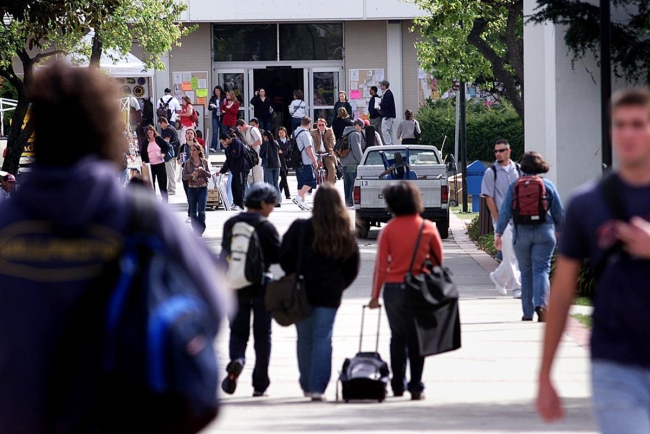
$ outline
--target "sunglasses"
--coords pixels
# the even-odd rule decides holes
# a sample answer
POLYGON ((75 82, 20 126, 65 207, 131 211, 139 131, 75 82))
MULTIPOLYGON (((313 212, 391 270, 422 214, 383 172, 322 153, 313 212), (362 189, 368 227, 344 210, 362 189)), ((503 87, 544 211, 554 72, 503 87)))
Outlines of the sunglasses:
POLYGON ((495 149, 494 152, 496 153, 500 153, 505 152, 509 149, 505 148, 507 149, 495 149))

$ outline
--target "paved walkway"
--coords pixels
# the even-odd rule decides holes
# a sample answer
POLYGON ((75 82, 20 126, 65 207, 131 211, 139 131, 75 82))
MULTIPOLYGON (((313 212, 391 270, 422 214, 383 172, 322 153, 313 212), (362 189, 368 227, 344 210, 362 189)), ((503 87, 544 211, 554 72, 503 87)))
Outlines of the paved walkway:
MULTIPOLYGON (((428 358, 425 367, 426 401, 410 402, 406 393, 404 398, 389 398, 385 403, 336 403, 336 376, 345 358, 353 356, 358 350, 361 306, 369 300, 372 270, 376 251, 376 229, 371 230, 371 239, 360 241, 362 265, 357 281, 346 292, 336 320, 333 338, 333 372, 325 403, 313 403, 303 398, 298 383, 298 372, 295 350, 296 335, 294 326, 285 328, 274 324, 272 357, 270 369, 271 383, 266 398, 252 398, 251 363, 245 368, 235 395, 224 397, 221 415, 203 434, 222 432, 292 432, 329 433, 335 431, 358 433, 391 432, 480 433, 596 432, 591 414, 588 381, 588 355, 584 337, 588 335, 577 323, 573 324, 583 336, 577 340, 567 334, 561 344, 555 369, 557 385, 567 407, 567 418, 562 422, 550 425, 542 423, 534 410, 535 382, 540 357, 543 325, 535 322, 522 323, 520 302, 509 297, 498 296, 487 276, 498 264, 486 254, 478 250, 467 237, 463 222, 452 214, 450 238, 444 242, 445 257, 461 289, 462 348, 455 352, 428 358)), ((203 240, 217 250, 223 224, 234 212, 208 211, 208 227, 203 240)), ((270 216, 282 235, 294 219, 309 217, 293 204, 287 201, 270 216)), ((367 318, 364 348, 371 349, 375 344, 376 310, 367 318)), ((383 310, 379 352, 387 360, 390 334, 383 310)), ((218 339, 218 356, 223 367, 227 362, 228 329, 226 323, 218 339)), ((170 205, 178 211, 180 225, 184 218, 184 198, 179 195, 170 197, 170 205)), ((247 355, 250 361, 255 360, 251 342, 247 355)), ((282 274, 277 268, 273 268, 276 276, 282 274)), ((341 181, 336 185, 342 190, 341 181)))

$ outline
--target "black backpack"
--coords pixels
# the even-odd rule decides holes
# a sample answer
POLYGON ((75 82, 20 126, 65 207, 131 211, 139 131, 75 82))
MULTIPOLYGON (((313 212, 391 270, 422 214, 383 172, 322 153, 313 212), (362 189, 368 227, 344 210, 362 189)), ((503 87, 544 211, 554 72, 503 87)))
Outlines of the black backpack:
POLYGON ((52 427, 64 425, 70 417, 86 411, 89 415, 73 432, 122 432, 127 425, 129 432, 144 432, 193 434, 200 431, 218 415, 218 386, 219 372, 215 355, 214 340, 218 325, 204 294, 199 291, 190 271, 180 264, 152 229, 160 224, 153 199, 145 191, 130 196, 133 213, 122 251, 118 258, 108 263, 103 271, 79 299, 63 331, 53 356, 50 387, 48 391, 48 411, 52 427), (91 392, 80 395, 79 389, 91 392))
POLYGON ((167 118, 168 122, 171 122, 171 114, 172 116, 171 110, 169 107, 170 102, 173 97, 171 95, 170 98, 166 100, 168 101, 164 103, 163 97, 161 97, 158 106, 156 110, 156 113, 159 120, 162 116, 163 117, 167 118))
POLYGON ((297 169, 303 166, 302 157, 302 152, 304 151, 299 148, 297 141, 298 136, 307 130, 303 129, 296 133, 297 132, 292 133, 288 141, 287 152, 286 158, 287 166, 292 169, 297 169))
POLYGON ((259 156, 255 150, 250 146, 243 141, 242 142, 243 147, 244 145, 245 155, 245 156, 250 168, 251 169, 259 164, 259 156))

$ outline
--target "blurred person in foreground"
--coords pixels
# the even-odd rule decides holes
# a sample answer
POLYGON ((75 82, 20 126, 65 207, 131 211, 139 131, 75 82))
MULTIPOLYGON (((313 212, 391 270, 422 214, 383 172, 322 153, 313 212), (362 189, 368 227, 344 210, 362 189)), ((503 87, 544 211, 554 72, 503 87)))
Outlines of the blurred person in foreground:
MULTIPOLYGON (((98 278, 110 277, 103 269, 120 255, 135 209, 132 189, 121 188, 117 180, 118 164, 127 145, 121 134, 119 115, 114 103, 119 97, 112 81, 95 68, 76 68, 59 63, 37 70, 29 90, 37 139, 34 145, 36 160, 31 171, 24 175, 20 189, 13 198, 0 206, 0 243, 3 247, 0 269, 0 433, 40 433, 105 432, 96 411, 101 410, 99 366, 73 372, 75 381, 59 389, 50 386, 58 380, 57 371, 50 371, 57 352, 59 342, 77 304, 95 291, 98 278), (78 133, 65 138, 65 152, 59 135, 52 133, 70 119, 76 119, 78 133)), ((159 220, 149 232, 163 243, 181 266, 190 271, 217 324, 222 320, 231 297, 218 285, 217 259, 201 242, 187 243, 187 233, 178 229, 177 219, 159 202, 151 198, 151 206, 159 220)), ((152 422, 135 417, 130 428, 146 426, 152 422)), ((82 354, 94 347, 90 341, 80 342, 82 354)))
POLYGON ((650 279, 650 168, 650 92, 646 89, 627 89, 613 94, 611 106, 613 148, 618 160, 617 170, 602 181, 592 181, 576 191, 569 203, 551 287, 541 366, 539 374, 537 409, 544 420, 551 421, 564 417, 563 405, 551 380, 553 362, 566 325, 569 310, 576 293, 576 287, 585 259, 595 275, 593 325, 590 345, 592 390, 594 414, 602 433, 650 434, 650 292, 648 286, 650 279))

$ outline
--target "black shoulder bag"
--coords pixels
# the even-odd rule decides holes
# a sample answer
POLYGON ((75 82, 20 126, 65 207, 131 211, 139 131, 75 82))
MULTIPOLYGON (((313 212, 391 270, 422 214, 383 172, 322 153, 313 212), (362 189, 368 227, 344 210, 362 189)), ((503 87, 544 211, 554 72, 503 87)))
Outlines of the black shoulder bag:
POLYGON ((297 265, 295 273, 287 274, 280 279, 267 284, 265 298, 265 304, 266 308, 272 315, 276 322, 282 326, 289 326, 306 318, 311 315, 311 307, 308 302, 306 292, 304 276, 301 274, 302 266, 302 256, 305 234, 305 225, 308 222, 302 222, 300 230, 299 241, 297 265))
POLYGON ((434 266, 429 260, 425 263, 423 271, 418 275, 413 275, 413 268, 421 240, 425 222, 423 221, 415 246, 409 269, 404 279, 404 285, 408 302, 414 316, 420 351, 421 356, 433 355, 455 350, 461 347, 461 334, 458 303, 459 295, 457 286, 453 280, 451 270, 443 264, 433 251, 429 252, 438 264, 434 266))

